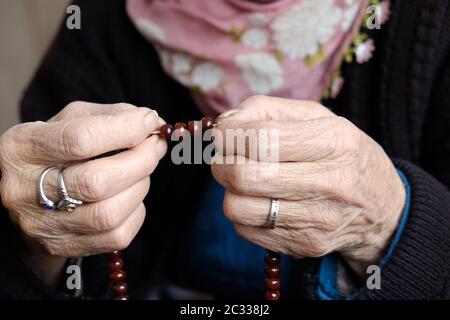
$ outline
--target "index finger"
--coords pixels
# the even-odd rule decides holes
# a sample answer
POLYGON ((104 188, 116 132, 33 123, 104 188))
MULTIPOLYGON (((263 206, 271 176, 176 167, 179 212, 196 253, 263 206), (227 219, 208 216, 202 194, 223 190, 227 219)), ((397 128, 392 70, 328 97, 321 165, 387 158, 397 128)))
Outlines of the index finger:
POLYGON ((229 120, 218 125, 213 131, 215 145, 220 152, 225 155, 237 155, 246 157, 250 159, 265 162, 288 162, 292 161, 303 162, 317 161, 326 158, 338 148, 345 145, 350 137, 342 131, 347 129, 349 125, 339 117, 334 116, 313 119, 304 121, 247 121, 229 120))
POLYGON ((82 160, 98 156, 113 151, 137 146, 148 137, 148 135, 160 125, 160 120, 156 112, 147 108, 137 108, 110 115, 96 115, 49 123, 36 122, 29 130, 25 130, 19 139, 30 148, 20 148, 24 151, 21 157, 34 162, 46 164, 50 163, 82 160))

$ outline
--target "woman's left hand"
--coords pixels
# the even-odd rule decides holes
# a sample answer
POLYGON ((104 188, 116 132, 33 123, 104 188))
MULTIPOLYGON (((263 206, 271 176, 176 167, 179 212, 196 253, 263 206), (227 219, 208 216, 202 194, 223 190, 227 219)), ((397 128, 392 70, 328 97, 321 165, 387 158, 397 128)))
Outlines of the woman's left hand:
MULTIPOLYGON (((221 139, 216 139, 220 151, 212 162, 225 163, 233 158, 235 164, 213 164, 212 171, 216 180, 226 188, 224 203, 224 213, 235 225, 236 231, 243 237, 265 248, 298 258, 323 256, 334 251, 339 252, 355 271, 361 275, 365 274, 368 265, 378 263, 388 246, 397 226, 405 204, 405 188, 391 160, 377 143, 346 119, 337 116, 321 105, 314 102, 289 100, 260 96, 255 96, 244 101, 236 112, 219 119, 218 130, 225 135, 225 129, 277 129, 279 133, 278 163, 273 164, 273 160, 255 159, 248 147, 243 151, 221 145, 221 139), (272 198, 279 199, 280 205, 279 219, 276 228, 272 230, 266 227, 272 198)), ((273 144, 270 149, 277 150, 273 144)))

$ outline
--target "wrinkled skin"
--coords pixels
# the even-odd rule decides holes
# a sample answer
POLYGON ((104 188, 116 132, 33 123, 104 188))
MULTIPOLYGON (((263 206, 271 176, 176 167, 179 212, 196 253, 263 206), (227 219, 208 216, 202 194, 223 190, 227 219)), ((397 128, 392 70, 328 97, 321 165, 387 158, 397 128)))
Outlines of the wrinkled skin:
POLYGON ((219 157, 236 157, 247 164, 213 164, 212 169, 215 179, 226 188, 224 203, 224 214, 234 223, 236 231, 243 237, 263 247, 295 257, 320 257, 334 251, 338 251, 358 274, 363 275, 367 266, 378 262, 384 253, 397 226, 405 201, 405 188, 391 160, 377 143, 347 120, 337 116, 318 103, 257 96, 245 100, 236 112, 222 116, 218 128, 224 136, 227 129, 279 129, 279 163, 275 166, 269 161, 263 161, 253 158, 249 149, 240 150, 225 147, 226 143, 217 146, 222 153, 216 155, 217 162, 226 163, 226 158, 217 161, 219 157), (274 231, 264 227, 267 223, 271 198, 278 198, 280 202, 279 222, 274 231))
MULTIPOLYGON (((0 139, 0 166, 2 174, 1 189, 2 202, 9 211, 10 218, 21 230, 27 244, 24 254, 25 259, 35 272, 51 284, 65 260, 57 257, 77 257, 103 253, 126 248, 135 236, 143 223, 146 211, 143 201, 150 188, 150 175, 166 152, 167 148, 166 142, 157 136, 146 137, 163 123, 155 112, 147 108, 138 108, 129 104, 101 105, 82 102, 73 102, 47 122, 26 123, 15 126, 2 135, 0 139), (65 183, 72 197, 85 202, 72 213, 66 212, 48 212, 40 206, 36 186, 40 174, 48 167, 53 165, 67 167, 64 172, 65 183), (97 158, 105 153, 123 149, 128 149, 120 154, 97 158)), ((58 199, 56 192, 56 177, 57 173, 54 169, 47 175, 45 189, 49 199, 58 199)))

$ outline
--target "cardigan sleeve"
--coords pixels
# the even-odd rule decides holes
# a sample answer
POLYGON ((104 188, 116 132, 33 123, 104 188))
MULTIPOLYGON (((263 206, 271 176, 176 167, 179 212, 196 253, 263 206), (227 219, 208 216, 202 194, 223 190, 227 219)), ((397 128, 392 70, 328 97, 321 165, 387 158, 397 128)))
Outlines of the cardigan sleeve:
POLYGON ((366 299, 450 299, 450 293, 450 177, 450 91, 450 55, 440 70, 439 75, 435 81, 435 87, 425 123, 424 130, 422 157, 419 165, 403 160, 394 160, 394 164, 406 175, 411 187, 410 213, 401 238, 387 264, 382 272, 381 282, 382 290, 372 290, 364 289, 361 298, 366 299))
MULTIPOLYGON (((329 287, 336 288, 336 276, 321 281, 319 272, 315 287, 317 298, 322 299, 363 299, 373 300, 408 299, 450 299, 450 194, 449 190, 450 182, 450 131, 447 127, 450 123, 450 94, 448 90, 450 86, 450 57, 444 64, 437 78, 432 100, 427 115, 424 130, 423 156, 419 165, 400 159, 393 160, 394 164, 404 175, 408 183, 409 194, 408 205, 408 216, 401 228, 401 234, 390 249, 389 259, 379 263, 384 265, 381 272, 381 289, 368 289, 364 282, 354 295, 342 297, 338 294, 333 295, 329 294, 323 296, 323 288, 328 280, 329 287)), ((336 263, 328 263, 328 270, 335 275, 336 263)), ((334 261, 329 256, 326 261, 334 261)))
POLYGON ((394 160, 395 165, 401 170, 408 182, 408 191, 409 195, 405 222, 397 232, 399 236, 391 245, 387 256, 378 264, 381 268, 380 288, 369 289, 366 283, 362 283, 352 295, 341 295, 337 289, 337 262, 339 258, 336 254, 321 258, 320 268, 315 285, 315 297, 322 300, 387 300, 450 299, 449 275, 450 225, 450 195, 445 186, 418 167, 408 162, 401 160, 394 160))
POLYGON ((394 160, 395 164, 406 176, 411 187, 410 211, 408 221, 405 226, 401 237, 392 255, 381 273, 381 290, 364 288, 358 298, 365 299, 448 299, 450 295, 449 279, 450 233, 450 194, 445 186, 420 168, 406 161, 394 160))
MULTIPOLYGON (((362 285, 358 286, 348 274, 352 273, 339 255, 335 253, 331 253, 321 259, 318 272, 316 293, 318 298, 322 300, 352 300, 357 299, 361 292, 362 285), (347 294, 342 294, 337 283, 344 283, 347 294), (338 276, 340 270, 346 271, 339 276, 338 276)), ((377 270, 383 270, 388 263, 399 242, 402 237, 404 230, 409 218, 411 199, 411 189, 410 184, 404 173, 397 169, 398 174, 402 180, 406 193, 406 199, 401 218, 397 229, 392 238, 391 242, 384 255, 376 265, 380 268, 377 270)))

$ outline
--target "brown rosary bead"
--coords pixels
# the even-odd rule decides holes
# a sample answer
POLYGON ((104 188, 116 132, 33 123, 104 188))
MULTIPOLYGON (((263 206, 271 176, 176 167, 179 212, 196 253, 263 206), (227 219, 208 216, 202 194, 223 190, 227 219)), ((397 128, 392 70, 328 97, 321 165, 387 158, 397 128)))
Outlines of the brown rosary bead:
POLYGON ((264 257, 265 267, 265 271, 264 269, 266 275, 265 284, 266 291, 265 296, 265 300, 280 300, 280 291, 281 285, 280 278, 281 270, 280 265, 281 257, 278 253, 268 250, 267 249, 267 253, 264 257))
POLYGON ((118 270, 110 273, 110 278, 114 284, 120 283, 124 281, 126 278, 126 273, 122 270, 118 270))
POLYGON ((174 130, 173 126, 169 124, 164 124, 160 129, 160 135, 166 139, 168 141, 172 140, 171 139, 172 134, 174 130))
POLYGON ((186 134, 187 128, 186 124, 179 122, 180 123, 176 123, 174 127, 174 132, 175 132, 177 137, 181 142, 186 134))
POLYGON ((265 271, 266 275, 269 279, 278 278, 279 278, 281 272, 281 268, 278 266, 266 266, 265 271))
POLYGON ((120 270, 122 269, 124 264, 122 259, 120 258, 114 258, 116 259, 112 259, 108 262, 108 266, 110 270, 111 271, 115 271, 120 270))
POLYGON ((176 130, 180 129, 184 130, 183 129, 185 130, 187 127, 185 123, 179 122, 177 123, 176 123, 174 127, 175 129, 176 130))
POLYGON ((118 296, 127 294, 128 290, 128 287, 126 283, 118 283, 114 285, 113 288, 114 291, 118 296))
POLYGON ((274 266, 279 264, 281 260, 281 258, 279 254, 275 253, 268 253, 264 258, 266 265, 270 266, 274 266))
POLYGON ((190 132, 191 136, 194 136, 198 135, 201 130, 201 122, 199 121, 190 121, 188 124, 188 131, 190 132))
POLYGON ((278 291, 280 288, 280 280, 278 279, 265 279, 265 285, 266 289, 270 290, 271 291, 278 291))
POLYGON ((204 117, 201 119, 202 129, 204 131, 206 131, 212 128, 213 128, 214 124, 214 120, 210 117, 204 117))
POLYGON ((128 294, 127 296, 128 289, 126 281, 125 283, 126 278, 126 274, 123 270, 124 262, 122 258, 122 251, 114 251, 108 255, 107 265, 110 271, 109 277, 113 285, 112 290, 113 288, 113 300, 128 300, 128 294))
POLYGON ((267 291, 265 294, 265 300, 271 301, 275 301, 280 299, 280 295, 279 291, 267 291))

